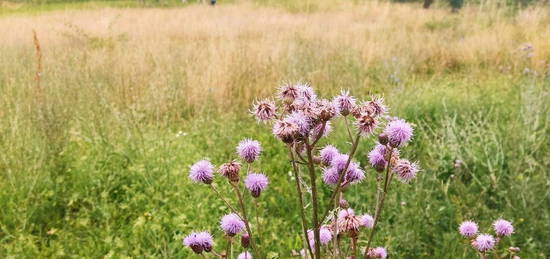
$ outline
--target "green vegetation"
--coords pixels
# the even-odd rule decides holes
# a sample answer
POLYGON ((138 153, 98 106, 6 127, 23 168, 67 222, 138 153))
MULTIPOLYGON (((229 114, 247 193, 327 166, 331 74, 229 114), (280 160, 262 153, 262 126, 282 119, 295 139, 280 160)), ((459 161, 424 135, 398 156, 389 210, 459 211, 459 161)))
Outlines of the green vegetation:
MULTIPOLYGON (((194 229, 207 229, 215 233, 217 245, 223 244, 217 221, 228 209, 204 186, 194 185, 187 179, 188 165, 205 156, 218 165, 235 157, 234 145, 247 136, 262 142, 264 152, 259 162, 262 171, 270 177, 270 185, 260 200, 260 218, 264 243, 272 258, 289 258, 292 250, 300 247, 300 226, 285 149, 270 133, 269 125, 258 125, 248 113, 249 105, 254 99, 270 95, 282 80, 305 80, 324 93, 337 94, 341 88, 349 88, 353 95, 383 94, 393 113, 415 124, 415 136, 411 146, 404 150, 410 158, 419 161, 423 170, 413 185, 397 185, 388 199, 376 244, 386 245, 392 258, 474 258, 472 251, 465 246, 456 229, 463 219, 477 219, 486 227, 497 217, 510 218, 516 229, 511 245, 522 247, 521 258, 547 258, 550 254, 550 89, 550 69, 536 60, 532 63, 502 49, 475 61, 446 58, 442 50, 428 58, 407 62, 407 55, 414 55, 404 48, 383 60, 372 59, 369 65, 356 49, 304 37, 292 38, 290 51, 278 59, 262 59, 264 53, 249 45, 231 60, 235 64, 223 79, 226 92, 206 87, 192 72, 193 64, 205 63, 217 70, 226 67, 198 59, 209 53, 193 44, 192 50, 176 47, 189 42, 176 38, 176 45, 158 44, 168 55, 131 41, 132 37, 122 33, 107 37, 92 37, 82 30, 60 35, 64 41, 55 46, 52 40, 42 45, 44 73, 39 86, 34 80, 37 60, 32 46, 0 45, 0 203, 0 256, 10 258, 99 258, 150 258, 154 257, 191 258, 190 250, 182 247, 181 238, 194 229), (460 167, 454 167, 456 159, 462 162, 460 167)), ((368 169, 366 182, 351 188, 346 196, 357 211, 366 212, 372 205, 374 184, 373 171, 368 169)), ((447 33, 468 18, 457 20, 436 20, 418 25, 422 33, 447 33)), ((367 165, 366 154, 374 139, 364 139, 357 156, 362 165, 367 165)), ((345 145, 345 135, 333 135, 324 140, 345 145)), ((263 40, 252 33, 247 36, 230 40, 263 40)), ((325 202, 331 193, 326 189, 320 192, 325 202)), ((228 185, 220 184, 221 190, 229 193, 228 185)))

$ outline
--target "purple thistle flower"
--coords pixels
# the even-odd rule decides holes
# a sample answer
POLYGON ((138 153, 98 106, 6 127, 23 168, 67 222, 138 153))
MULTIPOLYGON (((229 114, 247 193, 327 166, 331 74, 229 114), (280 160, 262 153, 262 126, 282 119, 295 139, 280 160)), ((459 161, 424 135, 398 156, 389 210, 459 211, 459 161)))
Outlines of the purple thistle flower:
POLYGON ((312 101, 316 100, 317 96, 312 88, 307 84, 298 84, 296 86, 298 90, 298 97, 301 98, 311 101, 312 101))
POLYGON ((475 236, 477 234, 478 230, 478 226, 475 222, 471 221, 465 221, 461 223, 459 227, 459 231, 462 236, 466 238, 471 238, 475 236))
POLYGON ((247 251, 245 251, 238 255, 237 259, 252 259, 252 255, 247 251))
POLYGON ((188 247, 192 249, 195 253, 199 254, 203 252, 203 251, 208 252, 212 251, 213 243, 212 236, 207 232, 203 232, 195 233, 197 232, 192 232, 192 233, 183 239, 183 244, 188 247))
POLYGON ((298 126, 294 123, 287 120, 278 120, 273 126, 272 132, 275 137, 276 137, 285 143, 292 143, 297 135, 298 135, 299 130, 298 126))
POLYGON ((418 165, 415 163, 411 163, 410 161, 403 159, 399 159, 396 163, 392 170, 397 176, 400 181, 406 183, 410 182, 413 178, 415 178, 418 171, 418 165))
POLYGON ((341 232, 357 233, 361 224, 359 217, 356 216, 351 208, 347 208, 349 209, 344 209, 339 212, 337 221, 338 223, 338 227, 341 232))
POLYGON ((205 160, 201 160, 193 164, 190 168, 189 177, 193 182, 200 183, 211 184, 213 180, 213 174, 212 174, 214 167, 209 161, 205 160))
POLYGON ((255 103, 251 112, 256 118, 259 121, 264 122, 272 119, 275 117, 276 109, 275 103, 271 100, 263 100, 255 103))
POLYGON ((476 237, 476 239, 472 242, 472 246, 481 252, 484 252, 493 248, 496 243, 496 242, 493 236, 486 234, 481 234, 476 237))
POLYGON ((324 168, 323 170, 322 179, 323 177, 323 182, 328 185, 333 185, 337 184, 339 177, 338 171, 333 167, 328 167, 330 168, 324 168))
POLYGON ((369 152, 368 155, 369 162, 372 166, 374 168, 379 171, 380 171, 384 170, 387 164, 386 157, 386 147, 380 144, 377 144, 374 148, 374 149, 369 152))
POLYGON ((252 163, 253 162, 257 159, 260 154, 261 150, 261 147, 259 142, 251 139, 243 139, 239 144, 236 149, 241 159, 248 163, 252 163))
POLYGON ((288 102, 292 102, 298 97, 299 91, 298 87, 293 85, 287 84, 286 84, 279 87, 278 96, 280 99, 288 102))
POLYGON ((387 253, 385 249, 386 248, 381 247, 377 247, 375 248, 371 248, 368 253, 369 258, 379 258, 384 259, 387 257, 387 253))
POLYGON ((229 236, 233 236, 238 233, 242 231, 245 227, 245 224, 237 214, 231 213, 222 217, 220 221, 220 226, 225 233, 229 236))
POLYGON ((509 236, 514 232, 514 228, 510 222, 506 220, 502 219, 498 219, 493 223, 493 227, 497 236, 509 236))
POLYGON ((218 170, 218 171, 222 176, 227 177, 230 181, 234 182, 238 182, 239 180, 239 172, 241 167, 239 163, 235 161, 230 161, 232 162, 222 164, 218 170))
POLYGON ((390 146, 395 147, 403 146, 405 144, 410 140, 413 134, 413 129, 410 124, 402 120, 396 120, 389 122, 384 132, 386 134, 387 134, 390 146))
POLYGON ((372 216, 368 214, 364 214, 364 215, 360 217, 361 225, 362 226, 371 229, 373 227, 374 221, 373 217, 372 216))
POLYGON ((303 112, 299 111, 295 111, 290 114, 286 116, 285 121, 288 121, 298 126, 298 131, 300 135, 304 136, 308 134, 312 127, 310 118, 307 117, 303 112))
POLYGON ((363 170, 361 169, 359 165, 355 163, 351 163, 346 173, 345 178, 348 183, 357 183, 361 181, 365 178, 365 174, 363 170))
MULTIPOLYGON (((320 243, 323 245, 325 245, 329 243, 332 239, 332 233, 328 227, 324 226, 323 225, 320 229, 319 233, 320 237, 320 243)), ((313 230, 309 229, 311 230, 308 230, 308 238, 310 242, 310 245, 313 247, 314 242, 315 243, 313 230)))
POLYGON ((385 113, 387 109, 385 105, 384 104, 384 99, 381 97, 371 96, 371 100, 368 102, 367 103, 367 109, 369 110, 370 114, 376 117, 377 116, 379 116, 385 113))
POLYGON ((316 105, 315 112, 314 110, 315 117, 321 121, 327 121, 331 119, 336 116, 339 112, 338 108, 334 103, 324 99, 317 102, 316 105))
POLYGON ((334 157, 338 156, 340 154, 338 150, 333 146, 331 145, 327 145, 322 149, 320 150, 320 154, 321 160, 324 165, 330 165, 334 157))
POLYGON ((346 116, 352 111, 355 105, 355 98, 351 96, 349 96, 349 92, 347 91, 342 90, 340 95, 335 97, 333 101, 336 105, 341 115, 346 116))
POLYGON ((345 154, 339 154, 333 158, 331 162, 331 166, 335 168, 338 172, 343 172, 346 166, 349 156, 345 154))
POLYGON ((378 120, 374 117, 367 113, 363 113, 358 116, 358 117, 355 123, 356 126, 362 136, 367 136, 373 133, 374 131, 378 126, 378 120))
POLYGON ((265 189, 267 187, 268 183, 268 178, 263 174, 256 173, 252 173, 247 176, 245 180, 245 184, 246 188, 250 191, 252 196, 256 198, 260 196, 261 191, 265 189))
MULTIPOLYGON (((323 124, 318 124, 314 126, 311 132, 311 136, 315 138, 319 136, 321 133, 321 129, 323 126, 323 124)), ((323 137, 327 135, 331 132, 332 128, 331 123, 330 121, 326 121, 325 124, 321 137, 323 137)))

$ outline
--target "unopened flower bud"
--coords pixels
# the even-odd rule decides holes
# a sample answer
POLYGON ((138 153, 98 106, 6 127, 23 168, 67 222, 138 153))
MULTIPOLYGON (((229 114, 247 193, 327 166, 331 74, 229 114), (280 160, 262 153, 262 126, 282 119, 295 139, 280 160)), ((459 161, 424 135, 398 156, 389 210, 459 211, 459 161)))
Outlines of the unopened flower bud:
POLYGON ((241 237, 241 246, 244 248, 248 248, 250 244, 250 236, 247 234, 242 234, 241 237))
POLYGON ((385 133, 381 133, 380 135, 379 133, 378 139, 380 144, 385 145, 387 144, 389 139, 388 140, 388 135, 385 133))
POLYGON ((512 259, 520 259, 520 257, 516 255, 517 256, 513 256, 512 259))
POLYGON ((339 204, 340 208, 345 209, 347 209, 349 206, 348 202, 344 199, 340 199, 339 204))
POLYGON ((320 157, 318 156, 314 156, 313 158, 313 162, 316 164, 320 164, 322 161, 320 157))

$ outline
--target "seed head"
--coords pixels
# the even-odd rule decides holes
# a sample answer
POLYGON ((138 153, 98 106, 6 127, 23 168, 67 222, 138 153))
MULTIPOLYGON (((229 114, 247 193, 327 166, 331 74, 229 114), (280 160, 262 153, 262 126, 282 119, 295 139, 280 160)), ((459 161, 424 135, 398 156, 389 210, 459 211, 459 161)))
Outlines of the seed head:
POLYGON ((360 223, 359 217, 357 217, 352 209, 348 208, 349 209, 344 209, 339 212, 338 215, 338 226, 340 231, 348 234, 353 235, 357 234, 359 229, 360 223))
POLYGON ((355 98, 349 95, 349 92, 347 91, 342 90, 340 95, 335 97, 333 101, 336 105, 341 115, 346 116, 350 114, 350 113, 353 109, 355 105, 355 98))
POLYGON ((274 136, 275 136, 283 142, 288 144, 293 142, 295 138, 299 133, 299 129, 297 125, 294 123, 287 120, 278 120, 273 126, 273 127, 272 131, 274 136))
POLYGON ((275 103, 271 100, 263 100, 255 103, 251 112, 256 118, 259 122, 263 122, 268 121, 274 118, 276 113, 276 108, 275 103))
POLYGON ((410 161, 403 159, 399 159, 396 163, 392 170, 396 175, 401 182, 407 183, 409 182, 416 177, 417 172, 419 171, 418 166, 416 163, 411 163, 410 161))
POLYGON ((373 133, 373 131, 377 128, 378 124, 378 120, 374 117, 367 113, 363 113, 358 116, 356 121, 355 124, 362 136, 367 136, 373 133))
POLYGON ((222 164, 218 170, 218 173, 227 178, 231 181, 234 182, 238 182, 239 180, 239 172, 241 167, 240 163, 239 163, 235 161, 233 161, 226 163, 222 164))
POLYGON ((278 90, 278 98, 284 101, 288 102, 292 102, 298 97, 298 93, 299 91, 297 86, 289 84, 285 84, 281 86, 280 86, 278 90))

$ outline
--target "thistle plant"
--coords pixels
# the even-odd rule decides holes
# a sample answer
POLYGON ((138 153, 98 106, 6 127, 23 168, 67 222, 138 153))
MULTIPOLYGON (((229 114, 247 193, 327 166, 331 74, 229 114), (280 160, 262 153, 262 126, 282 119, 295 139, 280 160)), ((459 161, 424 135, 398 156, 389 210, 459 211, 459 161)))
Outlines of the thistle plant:
POLYGON ((499 251, 499 246, 502 242, 502 238, 509 237, 514 233, 514 228, 510 221, 502 219, 496 219, 492 225, 492 229, 495 235, 484 233, 479 233, 478 227, 477 223, 468 220, 461 223, 458 229, 461 236, 465 238, 467 242, 479 255, 481 259, 487 259, 492 254, 494 258, 498 259, 507 257, 514 259, 521 259, 517 254, 521 250, 517 247, 510 247, 503 251, 499 251))
MULTIPOLYGON (((303 245, 301 255, 306 258, 387 258, 387 248, 374 246, 377 227, 381 219, 385 202, 394 178, 404 184, 411 184, 419 171, 419 164, 400 157, 401 151, 413 137, 413 127, 404 120, 389 116, 383 98, 372 96, 367 100, 358 100, 345 91, 330 100, 319 97, 308 84, 283 84, 275 97, 254 103, 251 112, 258 122, 270 125, 273 135, 286 147, 292 171, 299 211, 303 245), (376 202, 372 204, 374 214, 357 214, 344 197, 352 185, 361 184, 367 176, 376 179, 376 202), (346 152, 342 152, 333 145, 324 142, 333 129, 334 120, 342 120, 350 145, 346 152), (371 165, 364 167, 354 158, 358 155, 365 156, 371 165), (359 145, 372 145, 368 154, 357 154, 359 145), (329 189, 331 194, 325 198, 320 195, 320 188, 329 189), (364 248, 359 248, 359 243, 366 244, 364 248), (307 200, 312 206, 305 206, 307 200)), ((262 191, 268 186, 268 177, 264 174, 255 172, 254 163, 262 151, 260 143, 251 139, 245 139, 237 146, 237 153, 242 164, 234 160, 221 165, 218 171, 232 187, 238 202, 237 208, 214 187, 213 164, 204 159, 192 165, 189 174, 192 181, 208 185, 227 206, 230 212, 221 219, 221 227, 228 241, 225 252, 217 253, 212 249, 211 238, 206 250, 201 242, 192 242, 194 233, 183 242, 196 253, 204 255, 209 252, 223 258, 232 256, 231 247, 237 234, 241 234, 241 245, 245 250, 237 258, 265 257, 260 244, 261 238, 251 227, 259 228, 258 224, 251 224, 240 186, 243 182, 257 209, 256 199, 260 199, 262 191), (246 176, 240 176, 241 167, 246 167, 246 176)))

